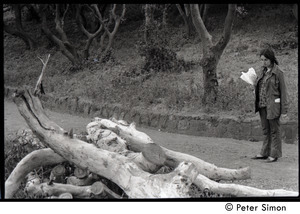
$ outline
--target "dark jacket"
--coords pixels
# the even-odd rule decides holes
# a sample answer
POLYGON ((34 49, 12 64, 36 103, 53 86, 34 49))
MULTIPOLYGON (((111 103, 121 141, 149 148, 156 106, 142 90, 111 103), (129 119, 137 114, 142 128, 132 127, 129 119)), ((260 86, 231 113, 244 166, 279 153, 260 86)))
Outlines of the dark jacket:
MULTIPOLYGON (((267 112, 267 119, 274 119, 280 117, 281 114, 286 114, 288 109, 288 101, 287 103, 288 96, 285 82, 283 73, 280 69, 275 63, 274 66, 271 71, 272 73, 271 77, 269 77, 266 81, 266 88, 267 104, 266 108, 267 112), (276 98, 280 98, 280 103, 275 102, 276 98)), ((255 85, 255 111, 256 113, 259 109, 259 105, 258 107, 259 99, 258 82, 262 79, 264 70, 262 69, 258 75, 255 85)))

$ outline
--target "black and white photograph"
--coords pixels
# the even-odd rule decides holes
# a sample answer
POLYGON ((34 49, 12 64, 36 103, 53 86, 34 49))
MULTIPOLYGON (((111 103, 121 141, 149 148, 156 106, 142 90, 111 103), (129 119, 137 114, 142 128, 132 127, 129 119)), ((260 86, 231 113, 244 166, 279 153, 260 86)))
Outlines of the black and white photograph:
MULTIPOLYGON (((4 99, 3 174, 1 178, 1 200, 16 201, 128 201, 141 199, 153 201, 214 201, 282 199, 294 201, 299 199, 298 85, 298 4, 85 4, 28 4, 3 4, 3 61, 4 99)), ((286 211, 283 205, 265 204, 260 211, 286 211)), ((244 211, 243 206, 227 204, 223 211, 244 211)))

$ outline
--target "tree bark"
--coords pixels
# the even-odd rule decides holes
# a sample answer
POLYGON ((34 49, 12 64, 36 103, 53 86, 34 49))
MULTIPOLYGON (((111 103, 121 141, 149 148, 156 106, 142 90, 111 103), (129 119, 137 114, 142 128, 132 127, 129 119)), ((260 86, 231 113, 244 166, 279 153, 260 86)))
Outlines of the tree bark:
POLYGON ((240 169, 233 169, 221 168, 190 155, 170 150, 166 148, 159 146, 153 142, 153 140, 146 134, 137 130, 136 129, 134 124, 126 126, 119 123, 115 120, 102 119, 96 117, 93 122, 87 125, 87 133, 89 133, 88 138, 96 138, 91 136, 96 130, 97 128, 104 127, 116 133, 121 137, 126 140, 127 147, 128 145, 131 151, 140 152, 145 156, 149 155, 149 161, 155 164, 165 165, 173 168, 177 167, 179 163, 184 162, 182 161, 193 163, 196 167, 199 173, 211 179, 218 180, 225 180, 246 179, 250 178, 250 168, 248 167, 240 169))
POLYGON ((47 197, 52 196, 57 197, 65 193, 69 193, 75 198, 79 198, 83 199, 94 198, 104 193, 104 188, 102 183, 98 181, 93 184, 89 186, 77 186, 69 184, 53 183, 50 186, 48 183, 30 182, 27 183, 25 190, 30 197, 47 197))
POLYGON ((298 4, 294 4, 293 7, 292 11, 297 21, 298 21, 298 4))
POLYGON ((92 174, 87 177, 85 178, 78 178, 74 176, 72 176, 68 177, 67 182, 67 184, 69 184, 77 186, 86 186, 90 185, 95 182, 95 180, 92 175, 92 174))
MULTIPOLYGON (((33 152, 26 156, 16 167, 5 183, 5 198, 12 198, 25 176, 34 169, 40 167, 40 166, 56 164, 66 161, 50 149, 42 149, 33 152)), ((264 190, 246 186, 233 184, 224 184, 213 181, 203 175, 199 174, 193 183, 203 191, 209 191, 220 194, 230 195, 238 197, 250 197, 281 196, 297 196, 299 192, 287 191, 282 189, 270 190, 264 190)), ((41 184, 39 178, 35 178, 35 176, 28 176, 29 181, 26 188, 31 197, 38 196, 51 195, 51 198, 61 198, 58 195, 65 193, 71 193, 76 197, 93 197, 88 195, 87 196, 84 188, 75 188, 74 186, 89 186, 96 182, 98 178, 90 174, 87 178, 79 179, 74 176, 68 177, 68 183, 72 186, 58 185, 56 183, 49 185, 49 183, 41 184), (84 191, 83 195, 74 194, 74 193, 80 190, 84 191)), ((104 185, 104 192, 114 198, 121 198, 120 196, 112 191, 104 185)))
MULTIPOLYGON (((236 170, 233 169, 221 168, 190 155, 174 151, 161 147, 162 151, 166 157, 164 164, 166 166, 175 167, 183 161, 193 163, 199 173, 195 179, 194 184, 203 191, 208 190, 215 193, 229 195, 239 197, 252 197, 283 196, 297 196, 299 192, 287 191, 282 189, 266 190, 235 184, 225 184, 216 182, 212 180, 228 180, 245 179, 250 178, 250 168, 248 167, 236 170)), ((142 132, 136 130, 134 124, 128 125, 124 125, 120 123, 114 118, 110 120, 98 118, 95 118, 95 121, 87 125, 88 137, 92 137, 95 139, 96 135, 93 135, 99 127, 110 129, 116 132, 126 140, 126 144, 130 145, 134 144, 134 151, 141 152, 146 147, 142 144, 153 144, 153 142, 149 136, 142 132)), ((151 153, 155 153, 158 151, 151 151, 151 153)), ((157 152, 161 154, 161 151, 157 152)))
POLYGON ((202 19, 204 24, 206 25, 207 16, 208 10, 210 6, 210 4, 201 4, 200 9, 202 19))
POLYGON ((31 172, 33 170, 39 167, 39 166, 52 165, 64 162, 66 160, 56 153, 52 150, 53 149, 48 148, 47 149, 43 149, 35 151, 34 151, 23 158, 17 165, 8 178, 5 182, 5 198, 10 199, 8 198, 12 198, 17 191, 21 183, 27 174, 31 172))
POLYGON ((79 26, 82 32, 87 36, 87 40, 86 40, 84 48, 82 52, 83 52, 83 57, 88 60, 89 54, 90 56, 89 51, 91 44, 94 39, 95 38, 100 34, 103 28, 103 27, 102 23, 97 30, 93 33, 90 33, 84 25, 83 16, 81 12, 82 8, 82 6, 80 5, 76 5, 76 19, 79 26))
MULTIPOLYGON (((96 145, 99 148, 113 152, 116 152, 129 158, 143 170, 147 172, 154 173, 158 171, 161 167, 162 166, 162 162, 158 162, 149 157, 150 155, 146 158, 143 153, 142 152, 136 153, 126 148, 130 147, 130 144, 126 144, 126 141, 124 140, 115 133, 109 130, 105 129, 101 129, 100 124, 96 122, 92 122, 87 125, 87 130, 88 134, 87 139, 91 140, 95 146, 96 145)), ((153 151, 149 150, 149 152, 153 151)))
POLYGON ((116 10, 117 4, 114 4, 112 8, 111 13, 110 19, 108 24, 104 23, 102 16, 96 4, 93 5, 99 20, 103 27, 105 31, 101 38, 101 42, 100 53, 101 51, 100 61, 103 61, 103 58, 105 58, 107 53, 111 50, 114 38, 118 30, 122 19, 124 18, 126 10, 125 4, 122 5, 122 11, 120 16, 116 14, 116 10), (103 45, 104 43, 104 39, 107 35, 108 37, 108 42, 105 49, 104 49, 103 45), (111 24, 114 20, 114 27, 112 31, 109 30, 109 24, 111 24))
MULTIPOLYGON (((298 192, 282 190, 264 190, 238 185, 219 184, 208 179, 206 175, 216 180, 227 179, 233 180, 241 177, 246 178, 250 176, 249 168, 235 170, 219 168, 190 155, 172 151, 155 144, 148 135, 137 130, 134 123, 130 125, 121 121, 96 118, 94 122, 87 125, 87 129, 90 139, 103 141, 95 143, 100 147, 105 145, 109 148, 116 141, 122 146, 112 146, 113 152, 98 148, 94 145, 82 141, 69 134, 47 117, 38 97, 27 90, 20 90, 15 93, 14 100, 21 114, 31 129, 43 143, 46 146, 52 148, 35 151, 25 157, 16 167, 5 183, 6 190, 5 197, 12 197, 25 175, 38 166, 42 165, 67 161, 82 169, 104 177, 118 185, 130 198, 170 198, 189 197, 189 187, 193 183, 203 190, 211 190, 218 193, 240 196, 297 196, 298 192), (169 166, 175 170, 166 174, 151 174, 147 172, 148 165, 143 165, 144 161, 157 166, 169 166), (135 158, 133 151, 137 152, 139 158, 135 158), (117 136, 110 137, 114 132, 117 136), (125 150, 129 147, 132 151, 125 150)), ((58 197, 65 192, 78 197, 85 197, 89 198, 95 195, 99 196, 106 188, 102 183, 96 182, 89 188, 78 185, 60 184, 51 182, 43 183, 31 173, 28 177, 26 191, 32 196, 49 196, 58 197)), ((114 197, 119 196, 107 188, 106 192, 114 197)))
POLYGON ((169 198, 178 197, 188 197, 189 187, 194 180, 198 173, 193 164, 182 162, 172 173, 160 175, 161 174, 153 175, 142 170, 129 159, 114 152, 107 151, 97 148, 93 145, 71 137, 64 132, 58 125, 51 123, 47 116, 39 117, 40 114, 44 114, 41 104, 38 98, 34 96, 27 90, 17 91, 14 101, 17 105, 20 112, 29 126, 45 145, 52 149, 58 154, 70 162, 81 168, 88 169, 89 171, 104 177, 117 184, 130 198, 154 198, 165 197, 169 198))
POLYGON ((194 28, 193 29, 193 24, 191 15, 190 8, 188 4, 184 4, 184 11, 182 8, 180 4, 176 4, 177 7, 184 21, 188 37, 189 36, 191 36, 194 28))
POLYGON ((290 196, 294 197, 299 195, 299 193, 297 192, 284 190, 282 189, 269 190, 265 190, 247 186, 242 185, 234 184, 219 183, 211 180, 204 176, 200 174, 199 174, 194 182, 197 187, 204 191, 206 190, 219 194, 231 195, 237 197, 269 197, 273 196, 280 197, 285 196, 290 196))
POLYGON ((201 59, 201 63, 203 70, 204 76, 203 74, 204 86, 204 94, 202 102, 209 105, 213 105, 216 103, 218 95, 217 65, 222 54, 230 39, 233 23, 235 15, 235 11, 236 5, 234 4, 228 4, 228 12, 225 20, 223 33, 221 37, 218 42, 214 45, 212 41, 212 37, 207 30, 203 21, 200 15, 199 8, 197 4, 191 5, 191 10, 193 22, 202 42, 202 47, 203 55, 201 59))
POLYGON ((146 44, 148 43, 151 32, 150 33, 153 20, 152 7, 150 4, 146 4, 145 7, 145 25, 144 36, 144 40, 146 44))
POLYGON ((23 31, 18 30, 4 23, 3 22, 4 30, 4 31, 14 36, 21 38, 24 42, 26 46, 26 48, 30 50, 34 49, 36 45, 34 41, 28 34, 23 31))
POLYGON ((76 167, 74 171, 74 175, 78 178, 80 179, 84 178, 88 176, 88 171, 85 169, 83 169, 76 167))
POLYGON ((36 43, 32 37, 27 33, 24 30, 22 24, 21 8, 19 4, 12 4, 12 7, 16 18, 15 21, 15 27, 11 27, 3 22, 4 30, 6 32, 14 36, 21 38, 24 42, 25 44, 27 49, 31 50, 35 48, 36 47, 36 43))
POLYGON ((48 26, 47 21, 46 13, 45 12, 47 5, 41 5, 40 8, 40 14, 42 21, 42 29, 45 34, 46 34, 47 38, 59 47, 63 55, 64 55, 72 62, 73 66, 80 67, 81 63, 81 60, 79 56, 75 47, 70 44, 65 33, 62 28, 60 16, 58 15, 60 6, 58 5, 57 4, 56 13, 56 19, 55 17, 56 29, 57 31, 61 37, 62 38, 59 38, 51 32, 51 31, 48 26))
POLYGON ((62 183, 64 182, 65 172, 66 171, 64 166, 62 165, 58 165, 51 170, 50 178, 51 182, 62 183))

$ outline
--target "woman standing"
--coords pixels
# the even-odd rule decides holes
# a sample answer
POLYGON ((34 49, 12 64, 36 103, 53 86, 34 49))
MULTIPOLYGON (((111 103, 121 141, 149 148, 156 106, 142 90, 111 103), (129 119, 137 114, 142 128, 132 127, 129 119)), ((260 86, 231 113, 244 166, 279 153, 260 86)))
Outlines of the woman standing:
POLYGON ((278 66, 278 62, 273 51, 269 48, 265 48, 260 53, 260 58, 262 63, 262 67, 261 71, 258 75, 255 86, 255 113, 259 111, 261 122, 264 138, 263 143, 260 154, 256 155, 253 159, 267 159, 267 162, 276 162, 282 155, 282 147, 280 131, 280 122, 287 121, 287 110, 288 106, 287 99, 287 92, 285 83, 284 78, 284 74, 278 66))

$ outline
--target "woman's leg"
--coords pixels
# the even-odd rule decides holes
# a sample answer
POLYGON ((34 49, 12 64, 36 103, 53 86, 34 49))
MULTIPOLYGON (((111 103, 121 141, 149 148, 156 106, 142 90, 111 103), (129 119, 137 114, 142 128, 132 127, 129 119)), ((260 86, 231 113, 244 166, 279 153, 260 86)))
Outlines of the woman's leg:
POLYGON ((259 111, 261 122, 264 139, 263 138, 263 143, 260 154, 261 155, 265 157, 266 157, 270 156, 271 146, 270 127, 269 120, 267 120, 267 115, 266 108, 260 108, 259 111))
POLYGON ((280 131, 280 127, 279 118, 275 118, 277 119, 269 120, 270 127, 271 139, 271 149, 270 156, 274 158, 277 158, 282 157, 282 145, 280 131))

